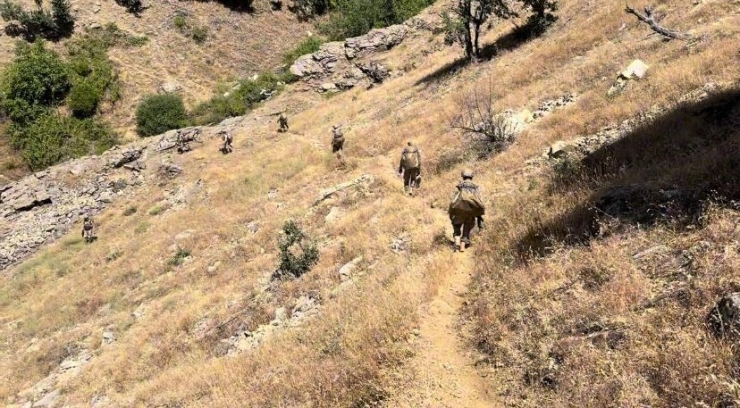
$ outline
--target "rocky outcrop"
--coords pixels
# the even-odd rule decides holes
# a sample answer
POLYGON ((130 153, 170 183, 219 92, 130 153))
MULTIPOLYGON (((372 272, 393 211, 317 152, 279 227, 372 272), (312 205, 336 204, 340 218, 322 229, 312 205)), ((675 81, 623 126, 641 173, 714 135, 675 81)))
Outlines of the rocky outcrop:
POLYGON ((348 39, 343 42, 332 42, 324 44, 317 52, 299 57, 290 68, 291 73, 303 79, 319 92, 330 92, 349 89, 361 84, 370 85, 383 82, 390 74, 390 70, 379 62, 371 59, 375 55, 389 50, 401 43, 411 31, 421 29, 416 24, 406 23, 379 29, 375 29, 364 35, 348 39))
MULTIPOLYGON (((170 131, 158 138, 150 138, 124 146, 115 147, 99 156, 90 156, 68 161, 14 182, 0 182, 0 271, 32 255, 39 247, 63 235, 86 214, 95 215, 124 195, 130 190, 149 183, 160 184, 183 173, 183 169, 174 164, 161 161, 161 148, 175 143, 176 131, 170 131), (151 159, 161 162, 154 165, 146 166, 151 159)), ((169 197, 168 208, 179 208, 198 196, 203 195, 202 181, 189 184, 184 184, 172 191, 169 197)), ((187 134, 200 134, 200 128, 184 129, 187 134)))

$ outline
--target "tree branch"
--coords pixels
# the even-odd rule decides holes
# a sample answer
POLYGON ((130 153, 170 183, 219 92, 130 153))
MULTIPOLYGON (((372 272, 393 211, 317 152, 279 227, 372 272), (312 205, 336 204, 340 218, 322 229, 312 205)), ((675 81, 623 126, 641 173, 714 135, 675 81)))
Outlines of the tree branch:
POLYGON ((653 16, 652 11, 649 7, 645 7, 645 15, 640 14, 639 12, 632 8, 628 5, 626 5, 625 10, 626 13, 635 15, 638 20, 648 25, 651 29, 657 33, 662 35, 670 39, 681 39, 685 37, 685 35, 675 31, 666 28, 660 25, 654 20, 653 16))

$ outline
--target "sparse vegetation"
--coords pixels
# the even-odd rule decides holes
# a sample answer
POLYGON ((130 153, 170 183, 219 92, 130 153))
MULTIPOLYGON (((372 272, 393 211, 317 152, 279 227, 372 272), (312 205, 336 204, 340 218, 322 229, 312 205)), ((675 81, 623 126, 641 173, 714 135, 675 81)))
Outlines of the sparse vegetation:
POLYGON ((257 105, 281 90, 286 82, 293 80, 289 73, 283 74, 261 73, 256 80, 248 79, 240 81, 228 87, 222 87, 217 95, 210 100, 199 105, 190 113, 191 121, 196 125, 203 125, 211 123, 217 123, 227 118, 243 115, 257 105))
POLYGON ((320 49, 320 47, 324 42, 321 37, 314 36, 310 36, 296 46, 296 48, 292 50, 285 54, 283 58, 283 62, 284 66, 289 67, 301 56, 314 53, 320 49))
POLYGON ((178 247, 174 256, 168 261, 168 265, 173 266, 180 266, 184 263, 187 258, 191 256, 191 254, 189 250, 179 247, 178 247))
POLYGON ((280 239, 279 247, 280 253, 280 263, 273 277, 282 278, 291 277, 295 278, 299 277, 310 270, 319 261, 319 252, 317 247, 310 239, 298 226, 292 219, 284 223, 282 231, 283 235, 280 239))
MULTIPOLYGON (((399 23, 415 15, 424 8, 432 4, 435 0, 393 0, 387 1, 359 0, 337 0, 328 3, 328 8, 331 12, 328 21, 320 26, 322 31, 332 40, 339 40, 364 34, 374 28, 380 28, 399 23)), ((302 9, 311 9, 315 12, 327 10, 323 1, 309 1, 302 9)))
POLYGON ((137 109, 136 114, 137 131, 140 136, 151 136, 161 134, 169 130, 180 128, 186 126, 187 114, 182 99, 179 95, 167 94, 161 95, 152 95, 145 97, 137 109))
POLYGON ((486 92, 476 88, 463 98, 459 103, 458 108, 459 112, 454 115, 450 121, 450 127, 459 131, 470 140, 470 148, 476 152, 481 159, 493 154, 498 153, 509 147, 515 140, 517 123, 510 116, 496 110, 494 106, 492 84, 490 84, 486 92))

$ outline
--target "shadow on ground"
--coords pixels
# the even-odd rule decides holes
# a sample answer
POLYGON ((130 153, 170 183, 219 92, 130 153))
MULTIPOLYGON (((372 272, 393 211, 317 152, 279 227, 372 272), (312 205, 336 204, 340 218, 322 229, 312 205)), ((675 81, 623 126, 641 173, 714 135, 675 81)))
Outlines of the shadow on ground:
MULTIPOLYGON (((494 43, 486 45, 481 49, 481 55, 478 62, 489 61, 498 55, 503 51, 510 51, 515 49, 527 42, 536 37, 527 26, 521 26, 513 29, 508 33, 496 40, 494 43)), ((452 62, 445 65, 417 81, 415 85, 421 85, 438 82, 454 74, 472 62, 468 58, 462 57, 452 62)))
POLYGON ((554 244, 585 244, 594 238, 607 235, 629 225, 645 227, 669 223, 680 229, 692 225, 701 225, 708 204, 737 207, 740 199, 740 93, 740 88, 714 93, 700 101, 684 102, 674 109, 642 125, 612 144, 606 145, 568 166, 568 174, 556 174, 551 186, 554 196, 585 190, 593 192, 590 197, 570 211, 551 221, 530 229, 518 242, 517 251, 522 259, 547 254, 554 244))

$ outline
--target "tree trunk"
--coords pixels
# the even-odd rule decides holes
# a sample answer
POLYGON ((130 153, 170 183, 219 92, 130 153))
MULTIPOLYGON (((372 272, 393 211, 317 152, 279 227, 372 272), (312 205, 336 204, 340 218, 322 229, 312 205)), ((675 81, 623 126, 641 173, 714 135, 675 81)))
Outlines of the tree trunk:
POLYGON ((474 60, 476 61, 481 57, 481 53, 479 44, 480 30, 480 23, 476 22, 475 24, 474 22, 474 41, 473 46, 474 56, 474 60))
POLYGON ((471 61, 475 61, 476 55, 471 32, 471 28, 470 24, 467 24, 464 34, 465 46, 466 57, 471 61))

